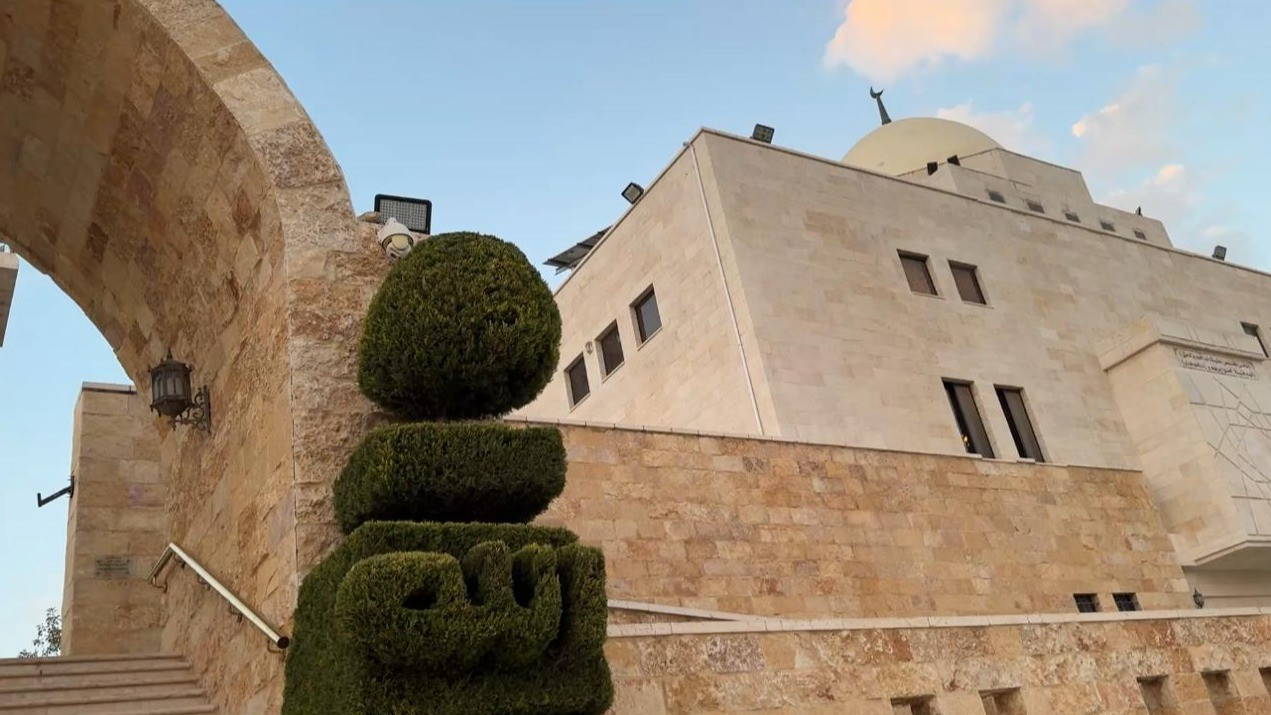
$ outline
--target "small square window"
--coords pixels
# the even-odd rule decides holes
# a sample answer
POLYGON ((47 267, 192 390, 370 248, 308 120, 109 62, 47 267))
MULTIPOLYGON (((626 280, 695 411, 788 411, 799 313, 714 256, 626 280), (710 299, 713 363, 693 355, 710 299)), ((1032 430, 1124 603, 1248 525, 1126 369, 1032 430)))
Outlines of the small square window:
POLYGON ((1134 229, 1133 233, 1136 238, 1142 240, 1147 240, 1147 236, 1146 236, 1145 232, 1139 229, 1134 229))
POLYGON ((580 354, 566 369, 568 395, 571 407, 576 405, 589 395, 590 389, 584 357, 580 354))
POLYGON ((1137 679, 1143 701, 1150 715, 1164 715, 1168 713, 1175 713, 1178 704, 1169 682, 1169 678, 1165 676, 1154 676, 1137 679))
POLYGON ((597 340, 600 347, 600 361, 602 372, 606 377, 623 364, 624 358, 617 322, 613 322, 597 340))
POLYGON ((1111 232, 1115 232, 1116 228, 1113 223, 1105 220, 1100 220, 1100 225, 1103 230, 1111 232))
POLYGON ((1260 333, 1258 326, 1250 323, 1240 323, 1245 334, 1253 337, 1257 340, 1262 352, 1266 356, 1271 357, 1271 353, 1269 353, 1260 333))
POLYGON ((1071 222, 1080 223, 1080 218, 1078 214, 1074 212, 1070 211, 1065 211, 1064 214, 1065 218, 1071 222))
POLYGON ((1012 689, 989 691, 980 691, 981 700, 985 715, 1025 715, 1026 711, 1019 688, 1010 688, 1012 689))
POLYGON ((1074 594, 1073 598, 1079 612, 1086 613, 1098 612, 1100 610, 1096 594, 1084 593, 1086 594, 1074 594))
POLYGON ((1043 205, 1039 202, 1032 200, 1026 200, 1026 204, 1030 211, 1044 214, 1045 212, 1043 205))
POLYGON ((894 715, 938 715, 935 705, 934 696, 924 696, 901 698, 893 698, 890 702, 894 715))
POLYGON ((1225 708, 1240 698, 1236 691, 1229 672, 1230 671, 1216 671, 1202 672, 1202 678, 1212 704, 1218 708, 1218 712, 1225 713, 1229 711, 1225 708))
POLYGON ((1259 669, 1259 674, 1264 685, 1268 692, 1271 692, 1271 667, 1259 669))
POLYGON ((984 305, 988 304, 978 280, 977 269, 974 265, 958 263, 950 261, 949 265, 962 301, 984 305))
POLYGON ((654 289, 650 286, 631 306, 635 316, 638 335, 641 345, 659 331, 662 325, 656 297, 654 289))
POLYGON ((1139 611, 1140 609, 1136 594, 1132 593, 1113 593, 1114 602, 1118 611, 1126 612, 1133 611, 1139 611))
POLYGON ((922 255, 909 253, 901 251, 899 255, 908 284, 912 292, 929 295, 938 295, 928 265, 928 258, 922 255))
POLYGON ((987 190, 987 194, 990 199, 991 200, 998 203, 1005 203, 1005 198, 999 191, 991 190, 987 190))

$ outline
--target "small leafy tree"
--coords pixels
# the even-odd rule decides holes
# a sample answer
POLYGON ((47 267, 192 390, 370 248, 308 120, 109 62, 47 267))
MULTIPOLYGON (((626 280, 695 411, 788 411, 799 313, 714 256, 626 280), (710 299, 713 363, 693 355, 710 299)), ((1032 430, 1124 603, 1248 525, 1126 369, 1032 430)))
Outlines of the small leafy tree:
POLYGON ((45 618, 42 624, 37 624, 37 636, 32 642, 33 650, 22 650, 17 657, 24 658, 53 657, 60 655, 61 649, 62 631, 60 614, 56 608, 48 608, 45 613, 45 618))

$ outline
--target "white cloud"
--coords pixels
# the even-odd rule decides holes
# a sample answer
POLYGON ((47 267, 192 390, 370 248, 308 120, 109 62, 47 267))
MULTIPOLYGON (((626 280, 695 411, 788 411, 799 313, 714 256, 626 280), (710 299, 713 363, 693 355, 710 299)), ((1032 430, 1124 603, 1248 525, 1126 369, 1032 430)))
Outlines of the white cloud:
POLYGON ((1162 221, 1170 235, 1175 246, 1208 255, 1216 244, 1221 244, 1248 258, 1248 250, 1252 245, 1252 238, 1247 231, 1230 224, 1231 211, 1214 211, 1205 197, 1205 188, 1209 178, 1202 172, 1196 172, 1181 164, 1171 163, 1161 167, 1148 178, 1132 188, 1111 191, 1103 202, 1131 212, 1141 206, 1145 216, 1162 221))
POLYGON ((1072 125, 1071 132, 1081 143, 1081 163, 1092 168, 1112 172, 1155 165, 1168 160, 1173 150, 1172 133, 1175 118, 1173 108, 1177 79, 1157 65, 1148 65, 1139 68, 1129 85, 1118 97, 1102 107, 1085 115, 1072 125))
POLYGON ((954 106, 936 109, 935 117, 956 121, 972 126, 984 132, 1008 149, 1030 155, 1042 156, 1050 154, 1050 143, 1035 125, 1032 103, 1025 102, 1018 109, 1001 111, 976 111, 971 100, 954 106))
POLYGON ((1114 42, 1139 49, 1154 48, 1173 43, 1196 31, 1201 26, 1201 17, 1194 0, 1161 0, 1148 7, 1135 6, 1125 13, 1121 21, 1111 26, 1110 37, 1114 42))
POLYGON ((847 0, 843 19, 826 47, 824 59, 827 66, 845 65, 872 81, 889 82, 907 73, 929 70, 951 60, 972 62, 989 58, 1004 49, 1030 54, 1049 54, 1063 49, 1076 38, 1095 31, 1133 32, 1136 45, 1169 43, 1195 25, 1194 0, 1161 0, 1144 4, 1145 0, 847 0), (1125 26, 1132 21, 1137 33, 1125 26))

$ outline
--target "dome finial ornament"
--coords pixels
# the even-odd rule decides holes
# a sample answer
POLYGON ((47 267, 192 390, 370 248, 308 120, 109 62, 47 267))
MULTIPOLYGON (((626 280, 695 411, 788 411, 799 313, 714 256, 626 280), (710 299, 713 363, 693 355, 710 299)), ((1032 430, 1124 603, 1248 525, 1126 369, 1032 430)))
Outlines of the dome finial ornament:
POLYGON ((870 95, 877 103, 882 126, 888 124, 892 121, 883 103, 882 98, 883 90, 875 91, 871 85, 870 90, 870 95))

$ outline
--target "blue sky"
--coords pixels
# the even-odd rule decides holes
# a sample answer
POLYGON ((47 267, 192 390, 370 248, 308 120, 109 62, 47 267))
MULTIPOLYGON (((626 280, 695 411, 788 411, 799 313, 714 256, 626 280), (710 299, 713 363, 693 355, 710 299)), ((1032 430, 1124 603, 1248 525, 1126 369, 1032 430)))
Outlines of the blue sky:
MULTIPOLYGON (((277 68, 309 111, 345 171, 356 210, 368 210, 377 191, 433 199, 435 232, 477 229, 517 242, 536 263, 611 222, 626 206, 618 193, 629 180, 647 184, 700 125, 747 135, 756 121, 776 127, 775 143, 836 159, 879 121, 867 87, 882 86, 893 118, 937 114, 974 123, 1011 148, 1084 171, 1097 199, 1164 219, 1176 245, 1206 252, 1219 241, 1230 247, 1229 260, 1271 270, 1271 253, 1259 230, 1270 220, 1263 167, 1271 166, 1271 105, 1265 93, 1271 50, 1262 36, 1271 24, 1271 4, 1251 0, 1205 3, 1200 0, 721 0, 599 2, 315 0, 223 0, 224 5, 277 68)), ((73 303, 28 265, 23 265, 0 363, 0 539, 9 546, 0 552, 0 657, 26 646, 44 607, 60 605, 66 501, 37 510, 33 495, 63 487, 69 470, 72 411, 81 381, 125 381, 110 348, 73 303)))

